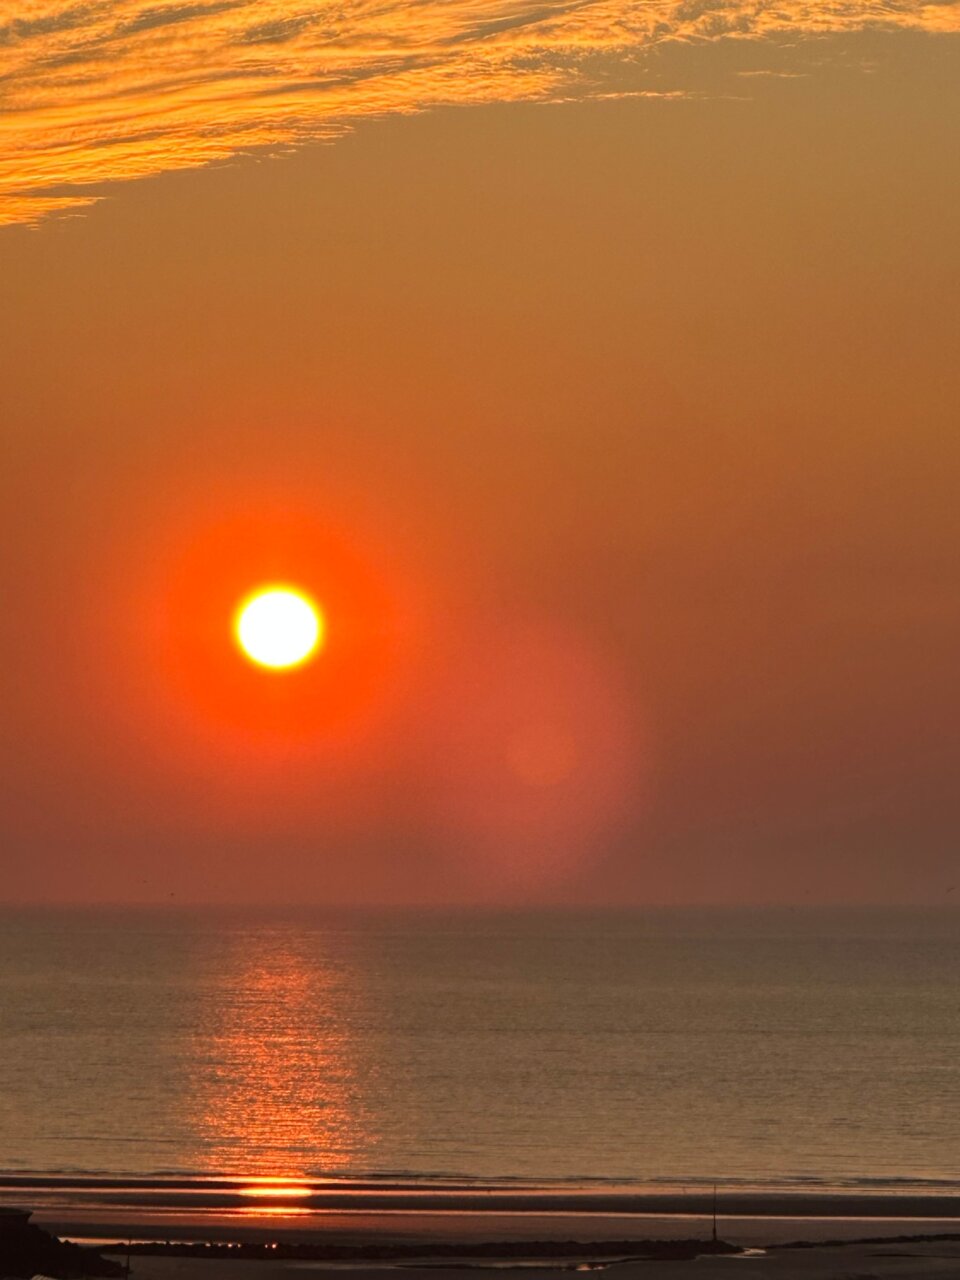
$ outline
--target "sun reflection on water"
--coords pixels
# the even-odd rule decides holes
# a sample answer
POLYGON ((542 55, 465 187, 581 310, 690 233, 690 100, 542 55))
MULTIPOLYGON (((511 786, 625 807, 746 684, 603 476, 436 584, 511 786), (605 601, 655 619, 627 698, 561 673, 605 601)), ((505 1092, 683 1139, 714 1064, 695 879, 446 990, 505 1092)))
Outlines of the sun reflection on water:
POLYGON ((360 1085, 356 1042, 350 1024, 352 1005, 357 999, 355 974, 335 962, 316 941, 316 936, 289 930, 252 930, 239 932, 228 962, 219 968, 209 987, 210 1011, 199 1056, 203 1065, 194 1100, 194 1123, 203 1146, 203 1158, 206 1169, 244 1179, 237 1193, 255 1203, 256 1213, 295 1211, 295 1204, 312 1193, 305 1179, 345 1168, 374 1142, 360 1085))
POLYGON ((307 1197, 314 1193, 309 1185, 301 1185, 286 1179, 275 1179, 259 1181, 242 1187, 238 1190, 240 1195, 253 1198, 280 1199, 307 1197))

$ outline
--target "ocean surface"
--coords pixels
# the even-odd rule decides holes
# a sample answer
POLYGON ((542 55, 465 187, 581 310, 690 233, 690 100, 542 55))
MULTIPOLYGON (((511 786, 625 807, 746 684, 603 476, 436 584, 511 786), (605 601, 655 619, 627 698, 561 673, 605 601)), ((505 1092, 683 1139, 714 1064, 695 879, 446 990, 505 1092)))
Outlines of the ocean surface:
POLYGON ((663 910, 628 913, 376 914, 199 911, 0 911, 0 1174, 313 1178, 530 1183, 808 1186, 960 1190, 960 910, 663 910))

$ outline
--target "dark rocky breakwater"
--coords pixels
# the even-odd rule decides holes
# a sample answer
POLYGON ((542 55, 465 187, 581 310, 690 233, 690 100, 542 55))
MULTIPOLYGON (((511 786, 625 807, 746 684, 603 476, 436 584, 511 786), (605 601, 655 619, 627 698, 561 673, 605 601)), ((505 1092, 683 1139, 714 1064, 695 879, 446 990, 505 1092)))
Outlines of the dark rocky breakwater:
POLYGON ((0 1207, 0 1277, 18 1280, 40 1274, 60 1280, 83 1280, 87 1277, 120 1277, 124 1269, 116 1263, 102 1257, 96 1250, 61 1241, 30 1222, 31 1210, 0 1207))

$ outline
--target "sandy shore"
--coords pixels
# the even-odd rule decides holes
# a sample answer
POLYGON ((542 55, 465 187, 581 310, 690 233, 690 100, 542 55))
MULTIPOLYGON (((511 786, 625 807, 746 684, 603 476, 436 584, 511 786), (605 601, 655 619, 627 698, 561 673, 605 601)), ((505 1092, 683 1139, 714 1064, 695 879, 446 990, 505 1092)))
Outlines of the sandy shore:
MULTIPOLYGON (((776 1249, 750 1257, 705 1257, 690 1261, 618 1263, 605 1269, 602 1274, 610 1280, 649 1280, 658 1276, 668 1280, 721 1280, 744 1276, 759 1280, 934 1280, 960 1280, 960 1240, 945 1242, 882 1244, 876 1243, 794 1249, 776 1249)), ((306 1280, 305 1273, 316 1272, 318 1280, 333 1274, 348 1280, 505 1280, 570 1280, 571 1271, 557 1268, 509 1268, 477 1270, 465 1267, 335 1267, 310 1263, 207 1260, 189 1258, 137 1257, 132 1261, 132 1280, 306 1280)))
POLYGON ((864 1198, 841 1196, 821 1215, 822 1198, 804 1197, 784 1205, 779 1197, 761 1206, 766 1212, 735 1215, 718 1213, 719 1236, 740 1250, 738 1254, 693 1257, 689 1248, 671 1246, 683 1259, 636 1261, 647 1241, 710 1241, 712 1218, 701 1213, 633 1213, 544 1211, 538 1208, 521 1211, 322 1211, 256 1204, 243 1210, 77 1203, 70 1206, 48 1203, 33 1219, 49 1232, 100 1245, 114 1241, 110 1254, 123 1260, 127 1252, 116 1243, 130 1240, 215 1245, 212 1256, 130 1253, 132 1280, 307 1280, 304 1273, 331 1280, 329 1272, 348 1280, 569 1280, 576 1271, 599 1271, 610 1280, 643 1280, 660 1276, 683 1280, 747 1275, 775 1280, 904 1280, 960 1278, 960 1219, 899 1215, 903 1198, 868 1199, 867 1209, 886 1209, 886 1216, 857 1212, 864 1198), (227 1244, 252 1243, 256 1257, 241 1258, 227 1244), (949 1234, 949 1239, 918 1238, 949 1234))
MULTIPOLYGON (((712 1223, 710 1214, 662 1213, 633 1214, 402 1212, 395 1213, 250 1211, 205 1213, 149 1211, 119 1212, 115 1209, 35 1212, 34 1222, 55 1234, 79 1240, 127 1240, 249 1242, 271 1241, 371 1248, 422 1245, 425 1256, 434 1245, 571 1240, 589 1242, 710 1238, 712 1223)), ((960 1215, 940 1218, 912 1216, 898 1212, 899 1205, 888 1205, 886 1216, 864 1216, 852 1202, 843 1214, 791 1213, 719 1214, 720 1236, 743 1247, 763 1247, 799 1241, 818 1243, 887 1237, 960 1234, 960 1215)))
MULTIPOLYGON (((327 1255, 322 1262, 309 1258, 176 1257, 133 1254, 133 1280, 297 1280, 290 1272, 349 1272, 352 1280, 435 1280, 501 1278, 561 1280, 581 1261, 598 1263, 641 1253, 640 1241, 710 1240, 712 1196, 698 1191, 563 1191, 447 1188, 443 1190, 298 1188, 286 1202, 249 1185, 141 1185, 49 1180, 44 1187, 9 1178, 2 1198, 34 1209, 34 1222, 53 1234, 86 1242, 144 1241, 308 1246, 308 1253, 327 1255), (469 1266, 472 1245, 488 1249, 484 1264, 469 1266), (595 1251, 564 1253, 565 1242, 598 1246, 595 1251)), ((720 1191, 717 1204, 719 1237, 753 1254, 682 1261, 614 1262, 603 1268, 612 1280, 742 1274, 772 1278, 835 1277, 839 1280, 960 1276, 960 1196, 953 1194, 758 1191, 742 1189, 720 1191), (952 1240, 916 1240, 935 1235, 952 1235, 952 1240), (816 1247, 786 1248, 800 1241, 816 1247)))
MULTIPOLYGON (((236 1180, 157 1180, 37 1179, 0 1177, 0 1200, 32 1209, 36 1223, 55 1234, 78 1239, 127 1239, 185 1241, 281 1241, 339 1245, 400 1243, 579 1240, 584 1241, 709 1238, 713 1205, 712 1189, 640 1188, 431 1187, 404 1185, 354 1187, 243 1182, 236 1180)), ((960 1233, 960 1195, 954 1188, 868 1190, 721 1188, 716 1202, 722 1236, 739 1244, 763 1246, 799 1240, 824 1242, 880 1236, 960 1233)))

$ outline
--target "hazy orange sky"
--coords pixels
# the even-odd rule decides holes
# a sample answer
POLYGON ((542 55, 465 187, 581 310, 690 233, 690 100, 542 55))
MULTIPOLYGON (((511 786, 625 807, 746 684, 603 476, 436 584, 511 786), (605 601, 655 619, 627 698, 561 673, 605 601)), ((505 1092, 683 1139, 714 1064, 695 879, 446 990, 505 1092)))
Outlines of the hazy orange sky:
POLYGON ((48 902, 616 903, 952 901, 960 826, 960 488, 958 424, 960 5, 473 1, 328 5, 272 0, 174 5, 40 1, 0 8, 0 394, 4 443, 1 668, 4 709, 1 900, 48 902), (231 609, 253 585, 278 578, 301 581, 325 602, 332 646, 311 668, 278 679, 243 664, 230 640, 231 609))

